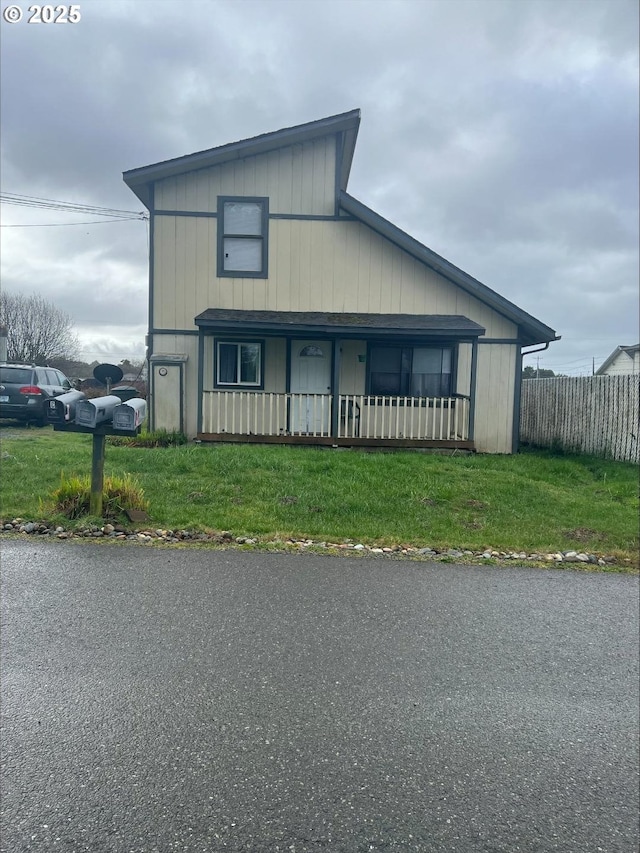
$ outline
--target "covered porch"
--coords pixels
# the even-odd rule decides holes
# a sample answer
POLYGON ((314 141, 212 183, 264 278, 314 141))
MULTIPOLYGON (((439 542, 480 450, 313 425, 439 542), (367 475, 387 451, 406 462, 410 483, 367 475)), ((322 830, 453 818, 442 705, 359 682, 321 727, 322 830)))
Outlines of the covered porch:
POLYGON ((259 312, 209 309, 195 319, 199 328, 198 437, 201 441, 304 444, 347 446, 474 449, 474 417, 478 338, 485 330, 466 317, 407 315, 354 315, 307 312, 259 312))

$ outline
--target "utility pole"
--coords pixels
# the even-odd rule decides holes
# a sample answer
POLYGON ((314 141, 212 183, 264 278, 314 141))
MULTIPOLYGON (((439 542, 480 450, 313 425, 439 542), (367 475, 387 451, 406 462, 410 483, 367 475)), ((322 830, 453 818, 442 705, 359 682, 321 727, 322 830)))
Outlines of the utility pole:
POLYGON ((539 356, 537 356, 536 361, 536 379, 539 379, 539 356))

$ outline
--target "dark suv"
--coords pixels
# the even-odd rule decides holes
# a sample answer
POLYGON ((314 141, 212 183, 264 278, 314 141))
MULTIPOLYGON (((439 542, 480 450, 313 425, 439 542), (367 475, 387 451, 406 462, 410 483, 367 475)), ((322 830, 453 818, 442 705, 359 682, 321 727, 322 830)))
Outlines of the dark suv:
POLYGON ((71 384, 67 377, 58 370, 48 367, 37 367, 33 365, 12 364, 2 363, 0 367, 0 418, 10 418, 26 422, 34 422, 41 426, 46 423, 45 410, 46 400, 71 390, 71 384))

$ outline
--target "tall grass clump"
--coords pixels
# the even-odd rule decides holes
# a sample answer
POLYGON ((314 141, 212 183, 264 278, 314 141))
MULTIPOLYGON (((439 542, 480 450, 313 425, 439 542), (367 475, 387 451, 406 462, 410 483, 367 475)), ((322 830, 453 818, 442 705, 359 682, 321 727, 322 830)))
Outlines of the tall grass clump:
MULTIPOLYGON (((146 512, 149 507, 149 501, 145 499, 143 490, 129 475, 104 477, 103 486, 103 518, 116 518, 128 510, 141 510, 146 512)), ((90 476, 74 476, 67 478, 63 472, 60 485, 52 494, 52 498, 55 512, 69 519, 76 519, 89 514, 91 485, 90 476)))

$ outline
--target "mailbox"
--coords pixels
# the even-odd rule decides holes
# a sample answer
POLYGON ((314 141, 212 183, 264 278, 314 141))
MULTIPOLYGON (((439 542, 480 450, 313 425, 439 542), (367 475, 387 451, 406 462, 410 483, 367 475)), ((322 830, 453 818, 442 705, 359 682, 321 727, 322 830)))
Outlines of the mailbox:
POLYGON ((69 392, 47 400, 45 406, 45 413, 47 422, 55 424, 73 422, 75 415, 76 407, 79 402, 85 400, 85 395, 82 391, 74 390, 69 392))
POLYGON ((128 401, 117 406, 113 412, 113 428, 115 429, 134 433, 138 431, 146 417, 146 400, 139 398, 133 398, 128 401))
POLYGON ((76 404, 75 424, 93 429, 100 424, 111 422, 115 408, 121 404, 120 398, 114 395, 108 395, 106 396, 84 400, 76 404))

